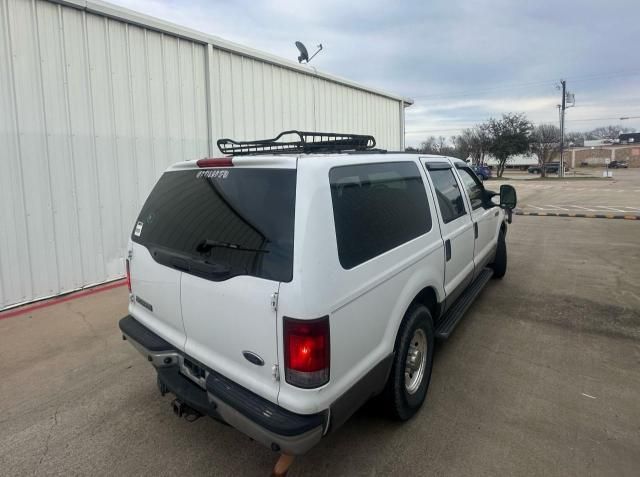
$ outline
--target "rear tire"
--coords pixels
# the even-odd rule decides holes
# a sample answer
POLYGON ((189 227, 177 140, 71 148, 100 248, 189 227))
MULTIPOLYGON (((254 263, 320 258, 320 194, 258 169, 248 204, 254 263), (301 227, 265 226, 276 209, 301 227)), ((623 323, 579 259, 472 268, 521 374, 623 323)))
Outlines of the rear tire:
POLYGON ((500 230, 497 243, 496 254, 494 261, 490 266, 494 271, 493 278, 499 279, 503 278, 506 272, 507 264, 507 253, 505 236, 505 232, 502 230, 500 230))
POLYGON ((394 418, 403 421, 410 419, 420 408, 425 400, 432 372, 434 343, 435 339, 432 316, 428 309, 421 305, 414 305, 407 312, 396 339, 395 353, 389 378, 382 396, 384 406, 394 418))

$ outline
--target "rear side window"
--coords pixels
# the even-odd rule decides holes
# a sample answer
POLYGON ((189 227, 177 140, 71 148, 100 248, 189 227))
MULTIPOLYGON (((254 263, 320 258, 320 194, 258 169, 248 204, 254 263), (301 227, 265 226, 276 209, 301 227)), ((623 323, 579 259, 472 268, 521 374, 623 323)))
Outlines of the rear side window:
POLYGON ((416 164, 412 162, 397 162, 335 167, 329 173, 338 251, 341 265, 346 269, 350 269, 372 258, 428 232, 431 228, 432 223, 425 188, 416 164))
POLYGON ((454 176, 453 172, 450 168, 442 169, 428 170, 434 185, 439 205, 443 218, 444 223, 448 223, 466 214, 466 212, 462 196, 459 185, 454 176))
POLYGON ((161 177, 142 208, 131 237, 133 241, 147 247, 156 261, 202 277, 218 281, 242 274, 279 281, 290 281, 292 277, 296 170, 239 168, 174 171, 167 172, 161 177))

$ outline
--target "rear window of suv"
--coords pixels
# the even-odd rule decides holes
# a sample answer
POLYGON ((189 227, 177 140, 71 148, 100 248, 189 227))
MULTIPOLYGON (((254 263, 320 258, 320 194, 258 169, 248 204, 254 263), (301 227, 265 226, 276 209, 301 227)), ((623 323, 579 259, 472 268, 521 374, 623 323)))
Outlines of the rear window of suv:
POLYGON ((165 172, 149 196, 140 213, 131 236, 133 241, 147 247, 156 261, 204 278, 220 281, 239 275, 247 275, 284 282, 292 280, 296 169, 219 168, 165 172))
POLYGON ((428 232, 432 224, 425 188, 417 166, 412 162, 395 162, 333 167, 329 174, 339 259, 343 268, 349 269, 428 232))

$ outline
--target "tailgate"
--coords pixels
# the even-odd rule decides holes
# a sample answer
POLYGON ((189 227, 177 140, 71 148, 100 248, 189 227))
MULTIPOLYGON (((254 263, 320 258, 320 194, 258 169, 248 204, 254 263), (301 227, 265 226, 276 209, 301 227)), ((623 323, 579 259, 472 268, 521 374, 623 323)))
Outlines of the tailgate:
POLYGON ((140 312, 141 320, 161 336, 185 351, 188 356, 267 399, 276 402, 279 386, 273 367, 277 365, 278 347, 275 307, 270 304, 281 283, 292 280, 296 173, 296 158, 276 159, 241 159, 237 165, 234 157, 232 166, 227 158, 221 167, 194 167, 190 163, 165 172, 144 205, 132 234, 135 250, 131 268, 134 292, 153 307, 153 311, 136 302, 131 306, 140 312))
POLYGON ((187 337, 185 352, 207 366, 252 391, 271 401, 276 402, 279 386, 274 377, 273 366, 278 364, 276 321, 276 311, 271 305, 272 298, 278 289, 279 283, 250 276, 239 276, 216 283, 185 273, 182 277, 182 309, 187 337))

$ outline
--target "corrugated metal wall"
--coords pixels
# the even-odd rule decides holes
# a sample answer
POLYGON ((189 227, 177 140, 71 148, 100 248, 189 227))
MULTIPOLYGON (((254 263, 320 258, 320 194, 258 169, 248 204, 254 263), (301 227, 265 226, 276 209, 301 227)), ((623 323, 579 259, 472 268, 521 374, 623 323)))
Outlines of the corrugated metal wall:
POLYGON ((214 138, 225 137, 248 139, 271 137, 284 130, 291 129, 373 134, 379 147, 395 150, 401 149, 400 102, 376 94, 353 88, 310 75, 301 74, 286 68, 210 47, 211 80, 212 124, 214 138))
POLYGON ((278 65, 97 14, 45 1, 0 0, 0 309, 121 277, 127 238, 139 208, 162 171, 176 161, 218 154, 214 141, 221 136, 242 139, 270 137, 285 129, 304 129, 374 134, 380 147, 400 149, 402 140, 402 101, 302 73, 278 65))

